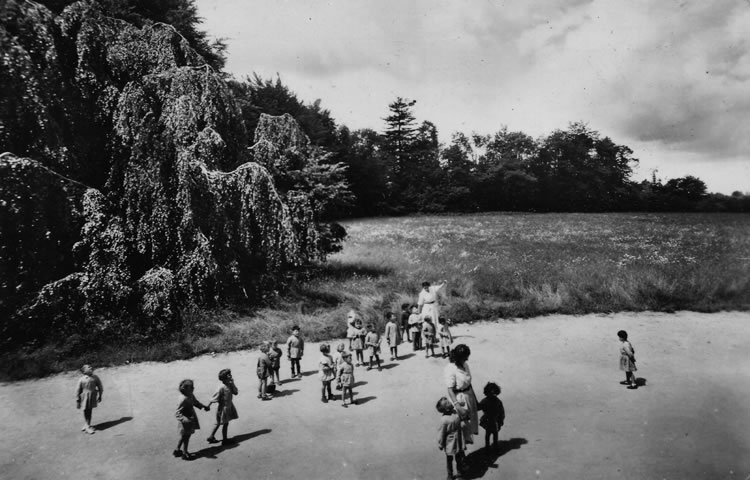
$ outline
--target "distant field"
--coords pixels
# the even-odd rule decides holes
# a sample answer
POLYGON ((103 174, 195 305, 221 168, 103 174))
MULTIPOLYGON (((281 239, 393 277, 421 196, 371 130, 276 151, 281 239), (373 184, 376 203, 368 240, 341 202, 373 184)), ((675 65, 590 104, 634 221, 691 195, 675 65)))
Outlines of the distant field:
POLYGON ((147 360, 166 361, 189 358, 202 353, 230 351, 253 347, 267 339, 285 340, 292 325, 300 325, 309 341, 342 338, 347 310, 357 308, 366 320, 382 327, 384 310, 397 309, 402 302, 415 302, 421 281, 448 280, 447 304, 443 311, 455 322, 536 316, 553 313, 573 314, 625 311, 693 311, 750 310, 750 215, 732 214, 487 214, 366 219, 344 222, 349 235, 342 252, 331 257, 327 263, 307 270, 291 279, 278 295, 269 297, 269 306, 245 314, 229 311, 188 313, 185 332, 156 344, 105 345, 78 355, 52 345, 0 356, 0 380, 34 377, 78 367, 83 363, 113 365, 147 360))
POLYGON ((363 295, 371 306, 415 297, 423 279, 434 282, 444 278, 449 282, 449 313, 458 321, 482 318, 528 316, 550 313, 576 313, 645 310, 667 311, 680 310, 712 311, 750 308, 750 216, 706 214, 480 214, 459 216, 435 216, 371 219, 344 223, 350 235, 343 251, 330 259, 326 277, 319 279, 309 287, 318 292, 333 292, 354 299, 363 295))

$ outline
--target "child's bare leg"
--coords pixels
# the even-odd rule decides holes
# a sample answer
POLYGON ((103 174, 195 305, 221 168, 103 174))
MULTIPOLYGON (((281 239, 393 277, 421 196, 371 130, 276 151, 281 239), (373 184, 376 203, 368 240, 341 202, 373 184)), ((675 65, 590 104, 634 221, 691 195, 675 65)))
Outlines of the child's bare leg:
POLYGON ((321 397, 321 401, 325 403, 326 403, 328 399, 326 397, 326 382, 322 382, 321 397))
POLYGON ((189 454, 188 450, 189 446, 190 434, 188 434, 183 436, 182 442, 183 448, 183 453, 186 458, 189 454))
POLYGON ((496 447, 498 446, 498 432, 496 431, 494 432, 493 433, 493 446, 496 447))
POLYGON ((335 398, 332 392, 332 386, 331 388, 332 382, 333 381, 328 381, 326 382, 325 383, 327 392, 329 400, 335 400, 335 398))
POLYGON ((393 353, 395 358, 398 359, 398 348, 397 346, 393 348, 393 353))
POLYGON ((368 369, 371 369, 373 364, 373 356, 370 356, 369 359, 369 364, 368 369))
POLYGON ((84 417, 87 428, 91 426, 92 410, 93 409, 84 409, 83 414, 84 412, 84 417))
POLYGON ((222 437, 224 441, 228 440, 228 423, 226 423, 222 425, 222 437))
POLYGON ((216 441, 215 436, 215 435, 218 430, 220 425, 217 423, 213 428, 208 438, 206 439, 210 442, 208 443, 213 443, 216 441))
POLYGON ((446 455, 446 465, 448 476, 448 478, 453 478, 453 456, 451 455, 446 455))
POLYGON ((491 432, 489 430, 485 430, 485 448, 489 448, 491 432))

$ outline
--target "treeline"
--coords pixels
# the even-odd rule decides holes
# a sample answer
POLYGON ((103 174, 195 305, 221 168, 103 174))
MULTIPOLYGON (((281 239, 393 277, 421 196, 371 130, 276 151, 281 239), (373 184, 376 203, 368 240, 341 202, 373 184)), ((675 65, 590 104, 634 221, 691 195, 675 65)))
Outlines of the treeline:
POLYGON ((241 82, 232 81, 233 88, 240 98, 253 99, 243 110, 248 124, 262 111, 278 114, 287 112, 295 116, 312 140, 332 153, 332 159, 347 166, 346 176, 354 196, 350 206, 340 205, 335 214, 342 216, 396 215, 414 213, 497 211, 551 212, 656 211, 750 212, 750 196, 738 191, 729 196, 717 193, 709 193, 704 182, 693 176, 663 180, 653 176, 639 183, 632 180, 633 167, 639 162, 629 147, 617 143, 580 121, 540 138, 533 138, 526 133, 503 128, 491 135, 454 133, 448 145, 441 142, 435 125, 428 121, 417 122, 413 113, 415 101, 399 98, 391 103, 381 132, 369 129, 352 131, 344 125, 338 125, 327 110, 321 108, 319 100, 311 104, 304 104, 279 80, 264 80, 256 75, 241 82))

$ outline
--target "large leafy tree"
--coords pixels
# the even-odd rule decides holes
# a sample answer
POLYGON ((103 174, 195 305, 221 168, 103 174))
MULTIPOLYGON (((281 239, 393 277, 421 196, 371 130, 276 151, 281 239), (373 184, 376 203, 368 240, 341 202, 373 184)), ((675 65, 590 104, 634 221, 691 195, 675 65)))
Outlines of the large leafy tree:
POLYGON ((68 5, 58 17, 38 3, 9 0, 0 9, 4 28, 0 30, 0 79, 3 89, 15 95, 0 104, 0 151, 12 152, 0 156, 0 327, 1 339, 17 345, 27 340, 59 338, 72 332, 107 335, 134 334, 159 335, 178 327, 183 307, 256 300, 288 270, 322 256, 337 245, 322 237, 331 229, 317 225, 321 213, 341 190, 324 179, 343 176, 336 165, 322 165, 321 155, 306 147, 310 143, 291 118, 267 117, 261 149, 272 155, 251 154, 241 113, 222 75, 210 68, 184 37, 167 24, 151 23, 141 28, 113 18, 95 0, 68 5), (266 166, 289 161, 307 175, 278 187, 266 166))
MULTIPOLYGON (((210 39, 206 31, 200 29, 201 18, 194 0, 96 0, 104 9, 108 15, 121 19, 140 27, 156 22, 172 25, 206 61, 213 67, 218 70, 222 69, 225 63, 225 56, 226 44, 220 39, 210 39)), ((39 0, 38 3, 45 5, 55 13, 60 13, 64 8, 79 0, 39 0)))
POLYGON ((567 130, 556 130, 541 142, 538 155, 531 164, 530 170, 539 181, 539 194, 540 206, 545 209, 575 211, 595 211, 625 208, 631 187, 629 180, 632 170, 631 164, 637 162, 628 147, 615 144, 609 137, 602 138, 598 132, 579 122, 571 124, 567 130))

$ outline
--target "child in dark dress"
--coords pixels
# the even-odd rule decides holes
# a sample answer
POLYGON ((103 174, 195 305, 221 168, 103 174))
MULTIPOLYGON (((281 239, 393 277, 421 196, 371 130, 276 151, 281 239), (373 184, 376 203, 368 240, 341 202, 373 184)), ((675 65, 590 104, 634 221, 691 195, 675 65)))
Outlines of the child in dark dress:
POLYGON ((498 443, 498 432, 504 424, 505 416, 505 410, 502 402, 498 397, 501 392, 499 385, 491 382, 484 387, 484 393, 485 397, 478 404, 477 410, 485 413, 480 419, 479 423, 485 430, 485 448, 489 449, 489 441, 491 434, 493 438, 493 447, 497 449, 498 443))
POLYGON ((172 454, 176 457, 181 457, 186 460, 192 459, 192 455, 188 451, 188 447, 190 438, 195 431, 200 428, 199 422, 195 410, 195 406, 209 411, 209 406, 204 405, 197 400, 194 395, 194 384, 192 380, 187 379, 180 382, 179 387, 180 397, 177 409, 175 414, 178 421, 179 432, 180 438, 177 447, 172 454))

